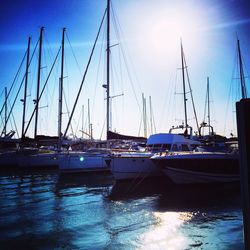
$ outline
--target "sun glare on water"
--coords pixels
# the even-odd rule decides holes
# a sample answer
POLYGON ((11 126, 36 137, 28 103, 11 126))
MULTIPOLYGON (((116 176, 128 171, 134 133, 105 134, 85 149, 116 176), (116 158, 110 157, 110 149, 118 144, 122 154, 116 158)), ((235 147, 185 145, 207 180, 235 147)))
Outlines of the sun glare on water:
POLYGON ((146 247, 146 249, 167 249, 171 250, 172 249, 176 250, 181 249, 185 249, 187 242, 187 238, 183 234, 180 229, 182 225, 192 219, 193 215, 192 213, 188 213, 166 212, 165 213, 155 212, 154 215, 158 222, 150 231, 141 236, 140 241, 143 242, 143 248, 146 247))

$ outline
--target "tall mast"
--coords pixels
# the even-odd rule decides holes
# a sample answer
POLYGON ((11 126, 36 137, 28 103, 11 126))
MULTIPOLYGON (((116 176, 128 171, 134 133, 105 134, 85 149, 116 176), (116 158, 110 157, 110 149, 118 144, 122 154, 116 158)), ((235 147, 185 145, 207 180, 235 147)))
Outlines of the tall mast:
POLYGON ((84 105, 82 105, 82 129, 81 127, 82 133, 82 139, 84 135, 84 105))
POLYGON ((241 89, 242 95, 242 99, 246 99, 247 97, 246 92, 246 88, 245 81, 244 72, 242 58, 241 54, 240 43, 239 39, 237 39, 238 56, 239 61, 240 73, 241 89))
POLYGON ((147 138, 147 124, 146 109, 146 100, 143 93, 142 92, 142 97, 143 111, 143 118, 144 132, 144 137, 147 138))
POLYGON ((210 102, 209 87, 209 77, 207 77, 207 91, 208 105, 208 122, 209 130, 209 134, 210 136, 210 131, 211 127, 209 126, 211 126, 210 121, 210 102))
POLYGON ((24 136, 25 122, 26 110, 26 106, 27 90, 28 78, 29 62, 30 47, 30 43, 31 39, 29 36, 28 41, 28 46, 27 51, 26 64, 25 81, 24 92, 23 107, 23 111, 22 128, 22 132, 21 137, 23 140, 24 136))
POLYGON ((152 111, 152 107, 151 96, 149 96, 149 100, 150 110, 150 122, 151 134, 153 134, 153 124, 152 111))
POLYGON ((38 69, 37 86, 37 93, 35 102, 36 106, 35 121, 35 127, 34 134, 34 138, 36 138, 37 134, 37 129, 38 117, 39 103, 40 87, 40 75, 41 67, 42 51, 42 42, 44 27, 41 27, 40 32, 39 52, 38 61, 38 69))
POLYGON ((7 126, 7 97, 8 99, 7 91, 7 87, 5 87, 5 120, 4 131, 3 132, 4 136, 6 136, 7 126))
POLYGON ((106 58, 107 70, 106 74, 107 80, 106 78, 107 92, 107 112, 107 134, 110 129, 110 0, 107 0, 107 38, 106 45, 107 43, 106 52, 106 58))
POLYGON ((63 28, 62 36, 62 40, 61 44, 62 48, 61 59, 61 76, 59 80, 59 101, 58 106, 59 104, 58 111, 58 146, 58 150, 61 150, 62 142, 61 130, 62 126, 62 106, 63 92, 63 88, 64 70, 64 40, 66 28, 63 28))
POLYGON ((183 91, 184 103, 184 107, 185 123, 185 127, 186 129, 188 125, 187 122, 187 113, 186 100, 187 102, 186 96, 185 81, 185 75, 184 60, 184 55, 182 43, 181 41, 181 55, 182 69, 182 73, 183 87, 183 91))
POLYGON ((91 129, 90 116, 90 101, 88 98, 88 126, 89 128, 88 133, 91 139, 92 139, 91 136, 91 129))

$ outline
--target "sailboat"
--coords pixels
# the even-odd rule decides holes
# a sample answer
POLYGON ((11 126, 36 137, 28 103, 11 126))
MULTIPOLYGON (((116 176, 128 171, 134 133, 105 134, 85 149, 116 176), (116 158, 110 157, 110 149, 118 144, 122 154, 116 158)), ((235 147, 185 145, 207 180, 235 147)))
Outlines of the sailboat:
MULTIPOLYGON (((59 163, 58 161, 60 173, 68 173, 91 172, 110 172, 110 157, 112 153, 109 148, 91 148, 84 152, 72 152, 74 151, 61 152, 59 155, 59 163)), ((106 89, 107 98, 106 96, 107 103, 107 135, 110 127, 109 123, 110 119, 110 0, 107 0, 106 15, 107 19, 107 25, 106 58, 107 69, 106 76, 106 84, 102 86, 106 89)), ((97 39, 99 35, 101 26, 102 26, 103 20, 102 20, 94 46, 92 50, 91 56, 90 56, 88 65, 89 65, 97 39)), ((68 124, 68 126, 72 118, 73 113, 72 111, 68 124)), ((85 72, 82 83, 85 79, 86 71, 85 72)), ((65 136, 68 128, 67 126, 64 136, 65 136)), ((80 92, 82 85, 81 86, 78 93, 80 92)), ((79 94, 78 95, 76 101, 78 100, 79 94)), ((75 104, 73 110, 74 112, 75 104)), ((108 144, 106 141, 106 145, 108 144)))
MULTIPOLYGON (((27 55, 26 72, 25 82, 23 104, 23 110, 22 129, 21 142, 20 147, 16 154, 18 168, 41 170, 48 169, 54 169, 58 168, 57 153, 54 147, 52 147, 58 139, 55 137, 41 135, 37 135, 38 121, 38 117, 39 103, 43 93, 45 87, 47 83, 54 66, 57 58, 59 54, 60 48, 52 66, 50 72, 41 92, 40 91, 40 76, 42 56, 42 46, 44 27, 41 27, 40 31, 39 42, 38 68, 37 83, 37 87, 36 98, 34 101, 35 107, 32 114, 28 124, 25 129, 26 100, 27 94, 28 73, 30 61, 29 57, 30 43, 30 37, 28 43, 27 55), (34 139, 27 138, 25 135, 27 131, 34 114, 35 114, 35 120, 34 139)), ((63 29, 63 34, 62 47, 63 47, 64 35, 65 29, 63 29)), ((62 49, 62 59, 63 57, 63 48, 62 49)))
POLYGON ((205 108, 204 119, 202 123, 201 122, 199 130, 200 132, 200 137, 199 139, 202 143, 202 145, 196 148, 196 151, 203 152, 227 152, 231 150, 231 148, 230 148, 235 141, 234 140, 232 144, 228 142, 226 137, 221 135, 216 134, 212 125, 211 125, 210 104, 210 89, 209 85, 210 85, 209 77, 207 77, 206 99, 205 104, 205 108), (206 114, 206 108, 207 110, 207 122, 205 118, 206 114))
MULTIPOLYGON (((21 137, 15 141, 16 145, 15 149, 7 151, 6 148, 0 155, 0 165, 4 167, 14 167, 18 169, 24 169, 22 168, 31 169, 48 169, 57 168, 57 152, 48 148, 49 146, 54 145, 56 139, 55 137, 41 136, 37 136, 38 104, 47 83, 56 61, 56 58, 52 66, 49 74, 41 92, 39 91, 40 81, 41 60, 42 48, 42 39, 44 27, 41 27, 39 41, 38 70, 37 93, 36 99, 34 101, 35 106, 32 115, 25 129, 26 109, 27 87, 28 83, 29 67, 38 44, 35 47, 31 57, 30 56, 30 49, 31 37, 28 38, 28 47, 22 62, 26 59, 26 67, 25 74, 20 85, 14 101, 12 106, 10 110, 4 128, 5 132, 8 119, 9 119, 18 96, 24 82, 24 96, 21 100, 23 105, 22 128, 21 137), (36 113, 34 138, 29 138, 25 136, 31 121, 35 113, 36 113), (46 149, 44 146, 47 145, 46 149)), ((6 133, 6 137, 10 137, 14 134, 10 132, 9 136, 6 133)), ((12 143, 15 139, 9 138, 12 143)), ((56 57, 58 57, 60 49, 59 50, 56 57)))
POLYGON ((168 133, 153 134, 148 138, 146 146, 146 151, 139 153, 126 153, 113 155, 111 158, 111 171, 116 181, 142 179, 154 177, 163 176, 163 172, 162 172, 160 167, 151 160, 151 158, 155 153, 159 153, 161 155, 164 151, 171 154, 174 152, 190 152, 194 150, 194 148, 201 144, 200 142, 192 138, 192 127, 188 125, 187 121, 186 92, 185 88, 184 59, 183 49, 181 43, 181 55, 183 83, 185 124, 176 127, 172 127, 168 133), (182 134, 175 134, 171 132, 176 129, 184 131, 182 134))
POLYGON ((7 88, 6 86, 4 90, 5 96, 5 100, 3 105, 1 111, 5 110, 4 119, 4 127, 2 133, 0 137, 0 153, 1 151, 5 152, 7 150, 15 150, 20 142, 20 139, 17 139, 13 138, 16 132, 13 130, 7 132, 7 120, 8 122, 7 113, 8 108, 7 105, 8 94, 7 92, 7 88))
POLYGON ((7 133, 6 129, 7 127, 7 88, 5 88, 5 101, 3 109, 5 106, 5 117, 4 121, 5 121, 3 133, 2 132, 3 136, 0 136, 0 166, 3 167, 12 167, 17 165, 17 161, 15 156, 17 147, 20 142, 20 139, 14 139, 13 137, 15 133, 15 131, 11 131, 7 133))
MULTIPOLYGON (((238 149, 236 148, 229 152, 195 152, 183 153, 185 152, 170 154, 155 155, 151 159, 157 166, 161 168, 165 175, 169 177, 175 184, 193 184, 216 183, 233 183, 239 181, 239 158, 238 149)), ((243 99, 246 98, 246 88, 244 82, 244 74, 242 66, 242 61, 241 57, 239 39, 237 43, 239 62, 240 69, 240 73, 242 96, 243 99)))

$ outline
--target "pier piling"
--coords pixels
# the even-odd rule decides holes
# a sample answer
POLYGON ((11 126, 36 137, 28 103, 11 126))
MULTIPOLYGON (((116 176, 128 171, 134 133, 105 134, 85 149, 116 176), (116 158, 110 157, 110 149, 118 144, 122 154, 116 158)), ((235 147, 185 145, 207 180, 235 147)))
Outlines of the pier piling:
POLYGON ((243 99, 236 103, 237 121, 237 125, 239 145, 239 151, 240 173, 241 193, 242 207, 243 216, 244 234, 244 242, 245 250, 250 249, 250 182, 250 125, 250 98, 246 99, 243 99))

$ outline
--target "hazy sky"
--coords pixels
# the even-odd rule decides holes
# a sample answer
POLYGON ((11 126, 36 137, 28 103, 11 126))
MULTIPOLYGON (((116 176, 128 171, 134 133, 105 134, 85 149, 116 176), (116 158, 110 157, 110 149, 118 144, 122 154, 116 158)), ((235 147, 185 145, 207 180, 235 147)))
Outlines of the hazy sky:
MULTIPOLYGON (((236 37, 240 38, 246 77, 250 70, 250 2, 246 0, 198 0, 154 0, 112 0, 111 31, 111 54, 111 96, 124 95, 112 99, 112 129, 121 133, 135 135, 143 135, 142 123, 142 92, 147 100, 148 124, 149 134, 151 127, 150 120, 149 95, 152 99, 152 108, 156 132, 167 132, 171 126, 181 124, 184 118, 183 114, 180 48, 180 37, 182 40, 199 123, 203 122, 204 116, 207 77, 210 77, 211 107, 211 120, 216 132, 227 136, 231 133, 236 133, 235 120, 235 101, 240 99, 240 88, 236 60, 236 37)), ((9 1, 3 0, 0 7, 0 70, 0 83, 1 107, 4 100, 4 87, 10 87, 26 49, 28 36, 31 36, 33 49, 38 39, 40 26, 45 26, 41 84, 43 85, 60 45, 62 28, 66 26, 67 36, 65 43, 65 69, 64 88, 66 103, 63 108, 63 130, 68 120, 68 114, 71 110, 106 6, 106 0, 49 0, 40 1, 27 0, 19 1, 15 0, 9 1)), ((90 117, 95 138, 105 137, 105 89, 101 87, 105 82, 105 27, 103 27, 97 47, 83 89, 72 124, 74 133, 83 128, 87 132, 88 126, 87 103, 90 99, 90 117)), ((40 104, 39 127, 39 134, 57 135, 58 80, 60 75, 60 59, 57 63, 40 104)), ((29 72, 28 102, 26 122, 28 121, 34 105, 32 101, 35 97, 37 73, 37 51, 32 61, 29 72)), ((21 126, 22 104, 19 100, 24 97, 22 88, 13 111, 13 115, 20 134, 21 126)), ((12 104, 24 73, 25 63, 8 103, 12 104)), ((188 94, 188 122, 196 131, 190 100, 192 100, 188 94)), ((27 135, 33 136, 33 122, 27 135)), ((7 129, 14 128, 13 118, 7 129)), ((249 90, 249 80, 245 79, 247 83, 249 90)))

